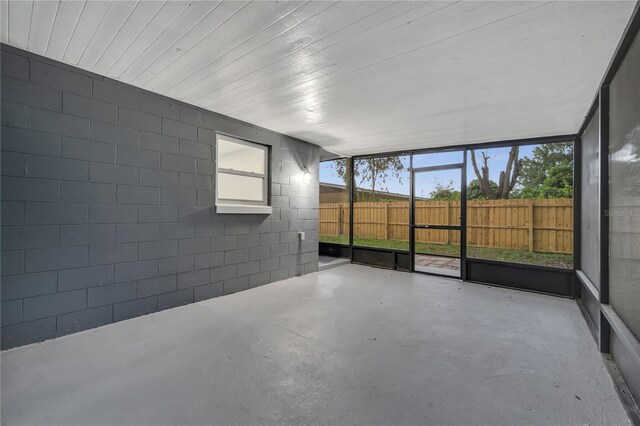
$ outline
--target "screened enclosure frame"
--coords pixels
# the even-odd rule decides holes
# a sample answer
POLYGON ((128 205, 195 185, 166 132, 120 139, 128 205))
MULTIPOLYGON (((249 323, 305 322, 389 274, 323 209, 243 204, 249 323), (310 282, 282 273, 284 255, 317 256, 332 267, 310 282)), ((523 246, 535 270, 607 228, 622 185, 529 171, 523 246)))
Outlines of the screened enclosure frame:
MULTIPOLYGON (((574 168, 575 168, 575 150, 577 134, 551 136, 497 141, 481 143, 408 150, 393 151, 376 154, 357 155, 349 158, 342 157, 329 160, 347 159, 348 167, 353 170, 356 159, 377 158, 391 156, 409 156, 409 170, 413 169, 413 159, 415 155, 454 152, 459 151, 463 153, 463 178, 461 182, 461 208, 464 203, 463 217, 465 228, 461 233, 460 280, 482 283, 572 298, 576 296, 577 286, 573 279, 574 268, 563 268, 516 263, 503 261, 474 258, 467 255, 466 210, 467 179, 466 175, 468 151, 472 150, 572 142, 574 146, 574 168)), ((320 242, 320 254, 349 258, 352 263, 356 263, 410 272, 415 272, 414 258, 415 252, 415 242, 414 233, 410 228, 409 235, 409 250, 362 246, 354 244, 354 206, 356 186, 354 173, 350 173, 349 212, 349 244, 329 243, 320 242)), ((415 198, 413 191, 413 178, 410 182, 409 214, 412 215, 415 198)), ((576 178, 574 170, 574 198, 576 189, 576 178)), ((574 215, 577 208, 574 201, 574 215)), ((574 243, 576 233, 574 224, 574 243)), ((441 275, 436 273, 428 273, 432 275, 441 275)), ((409 224, 413 223, 409 216, 409 224)))

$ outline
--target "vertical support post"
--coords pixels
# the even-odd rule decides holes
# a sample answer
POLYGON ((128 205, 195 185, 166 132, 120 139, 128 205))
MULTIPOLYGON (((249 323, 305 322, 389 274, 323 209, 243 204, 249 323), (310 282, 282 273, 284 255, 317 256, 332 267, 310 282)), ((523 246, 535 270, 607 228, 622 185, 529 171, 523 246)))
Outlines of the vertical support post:
MULTIPOLYGON (((609 218, 607 213, 609 204, 609 89, 609 85, 606 84, 601 87, 599 97, 599 177, 599 198, 600 220, 600 304, 609 304, 609 218)), ((602 353, 610 353, 610 325, 602 313, 601 314, 599 348, 602 353)))
POLYGON ((343 212, 342 203, 339 203, 338 206, 338 236, 342 236, 343 234, 343 212))
POLYGON ((574 170, 573 203, 573 267, 574 271, 573 275, 573 293, 572 297, 577 297, 580 290, 580 284, 576 274, 576 271, 581 269, 581 207, 582 169, 582 139, 579 134, 574 140, 573 161, 574 170))
POLYGON ((527 200, 528 208, 528 217, 529 221, 528 230, 529 235, 528 236, 528 248, 530 252, 534 252, 534 205, 533 200, 527 200))
POLYGON ((350 185, 349 194, 349 256, 352 263, 353 261, 353 251, 354 229, 354 200, 356 188, 355 187, 354 164, 354 158, 350 156, 348 165, 350 178, 349 187, 350 185))
POLYGON ((410 155, 410 163, 409 167, 410 175, 410 189, 409 212, 409 252, 410 260, 409 271, 414 273, 415 269, 415 227, 414 229, 415 221, 415 174, 413 168, 413 152, 410 155))
POLYGON ((466 147, 463 152, 463 164, 461 172, 461 187, 460 210, 460 224, 461 228, 460 233, 460 277, 463 281, 467 280, 466 254, 467 252, 467 220, 466 218, 467 208, 467 148, 466 147))

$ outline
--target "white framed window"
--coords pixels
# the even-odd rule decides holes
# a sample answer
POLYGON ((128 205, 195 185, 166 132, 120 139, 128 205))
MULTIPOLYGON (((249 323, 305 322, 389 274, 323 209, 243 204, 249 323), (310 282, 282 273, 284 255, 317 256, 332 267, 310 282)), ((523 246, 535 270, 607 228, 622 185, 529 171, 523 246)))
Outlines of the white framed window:
POLYGON ((269 204, 269 147, 263 145, 222 134, 217 134, 216 143, 216 212, 221 213, 247 213, 270 214, 272 210, 269 204))

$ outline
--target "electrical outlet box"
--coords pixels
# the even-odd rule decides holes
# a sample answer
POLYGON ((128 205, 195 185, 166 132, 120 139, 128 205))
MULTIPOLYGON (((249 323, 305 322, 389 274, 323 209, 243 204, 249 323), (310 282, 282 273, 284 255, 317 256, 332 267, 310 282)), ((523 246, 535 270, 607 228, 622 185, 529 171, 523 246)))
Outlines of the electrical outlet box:
POLYGON ((298 234, 299 238, 301 241, 305 240, 305 232, 303 231, 299 231, 298 234))

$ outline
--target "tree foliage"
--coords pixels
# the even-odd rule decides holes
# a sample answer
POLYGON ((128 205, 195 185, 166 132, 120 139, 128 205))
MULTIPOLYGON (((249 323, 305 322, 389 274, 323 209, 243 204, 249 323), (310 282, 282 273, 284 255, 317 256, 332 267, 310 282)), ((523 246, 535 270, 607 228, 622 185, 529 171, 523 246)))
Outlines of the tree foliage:
MULTIPOLYGON (((354 161, 354 176, 357 188, 367 187, 369 201, 376 201, 377 196, 375 192, 388 191, 387 182, 389 178, 393 177, 402 183, 402 176, 405 166, 402 162, 400 156, 386 156, 380 157, 359 158, 354 161)), ((350 162, 346 159, 338 159, 334 164, 335 171, 345 183, 347 190, 350 190, 351 180, 351 172, 348 166, 350 162)), ((362 195, 357 191, 355 201, 365 201, 359 199, 362 195)))
MULTIPOLYGON (((484 192, 483 192, 477 179, 474 179, 468 184, 467 189, 467 199, 471 200, 482 199, 488 199, 484 192)), ((497 183, 490 179, 489 184, 493 191, 497 192, 498 188, 497 183)))
POLYGON ((571 198, 573 194, 573 146, 572 142, 539 145, 533 149, 533 155, 522 160, 523 169, 520 177, 519 186, 515 195, 519 198, 571 198))
POLYGON ((445 185, 438 181, 434 186, 434 189, 430 193, 428 198, 431 200, 460 200, 460 191, 454 189, 452 180, 450 180, 448 184, 445 185))

